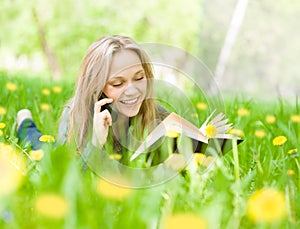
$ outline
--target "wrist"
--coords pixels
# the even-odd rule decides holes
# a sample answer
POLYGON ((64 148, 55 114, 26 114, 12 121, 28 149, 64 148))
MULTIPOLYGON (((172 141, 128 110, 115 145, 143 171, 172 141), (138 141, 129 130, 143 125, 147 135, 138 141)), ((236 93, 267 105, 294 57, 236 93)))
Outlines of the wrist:
POLYGON ((97 136, 96 138, 94 134, 93 136, 92 141, 92 143, 94 146, 99 148, 103 148, 103 144, 102 144, 98 141, 97 136))

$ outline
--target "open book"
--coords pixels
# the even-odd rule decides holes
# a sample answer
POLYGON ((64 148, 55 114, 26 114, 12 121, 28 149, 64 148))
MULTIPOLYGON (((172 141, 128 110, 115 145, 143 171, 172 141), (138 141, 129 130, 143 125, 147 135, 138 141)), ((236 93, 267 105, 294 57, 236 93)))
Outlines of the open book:
POLYGON ((228 119, 224 119, 224 114, 220 113, 214 118, 210 121, 211 118, 215 112, 214 110, 206 120, 201 126, 200 128, 196 127, 195 125, 173 112, 168 115, 147 137, 143 143, 137 149, 130 159, 131 161, 138 157, 138 156, 144 152, 159 139, 164 136, 167 131, 171 130, 187 136, 191 138, 207 144, 210 138, 219 139, 235 139, 233 138, 240 139, 236 136, 226 132, 231 128, 232 124, 227 124, 228 119))

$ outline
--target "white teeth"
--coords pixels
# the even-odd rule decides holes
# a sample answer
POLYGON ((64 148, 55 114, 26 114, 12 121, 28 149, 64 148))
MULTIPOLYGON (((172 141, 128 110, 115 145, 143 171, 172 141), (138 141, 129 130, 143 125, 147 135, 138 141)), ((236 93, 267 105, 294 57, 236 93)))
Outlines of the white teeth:
POLYGON ((119 101, 124 104, 129 104, 130 105, 136 103, 138 100, 138 98, 136 98, 131 100, 127 100, 119 101))

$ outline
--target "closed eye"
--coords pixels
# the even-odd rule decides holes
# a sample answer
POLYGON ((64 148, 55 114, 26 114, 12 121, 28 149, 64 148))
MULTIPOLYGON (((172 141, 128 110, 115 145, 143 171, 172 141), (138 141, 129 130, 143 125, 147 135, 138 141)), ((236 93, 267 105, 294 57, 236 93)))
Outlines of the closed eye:
POLYGON ((122 86, 123 83, 121 82, 116 82, 118 83, 113 83, 112 86, 114 87, 118 87, 122 86))
POLYGON ((136 78, 136 80, 140 80, 144 79, 144 76, 139 76, 141 77, 136 78))
POLYGON ((136 77, 136 80, 141 80, 145 78, 145 74, 144 71, 142 71, 138 73, 136 77))

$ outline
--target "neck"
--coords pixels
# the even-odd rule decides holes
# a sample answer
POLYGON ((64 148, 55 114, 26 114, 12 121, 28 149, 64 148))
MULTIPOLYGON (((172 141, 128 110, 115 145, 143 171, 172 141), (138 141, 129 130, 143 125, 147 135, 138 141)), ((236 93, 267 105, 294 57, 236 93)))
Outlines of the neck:
POLYGON ((117 120, 113 123, 112 128, 113 126, 113 130, 115 137, 117 137, 119 139, 126 136, 127 132, 129 128, 129 117, 119 113, 118 116, 117 120))

